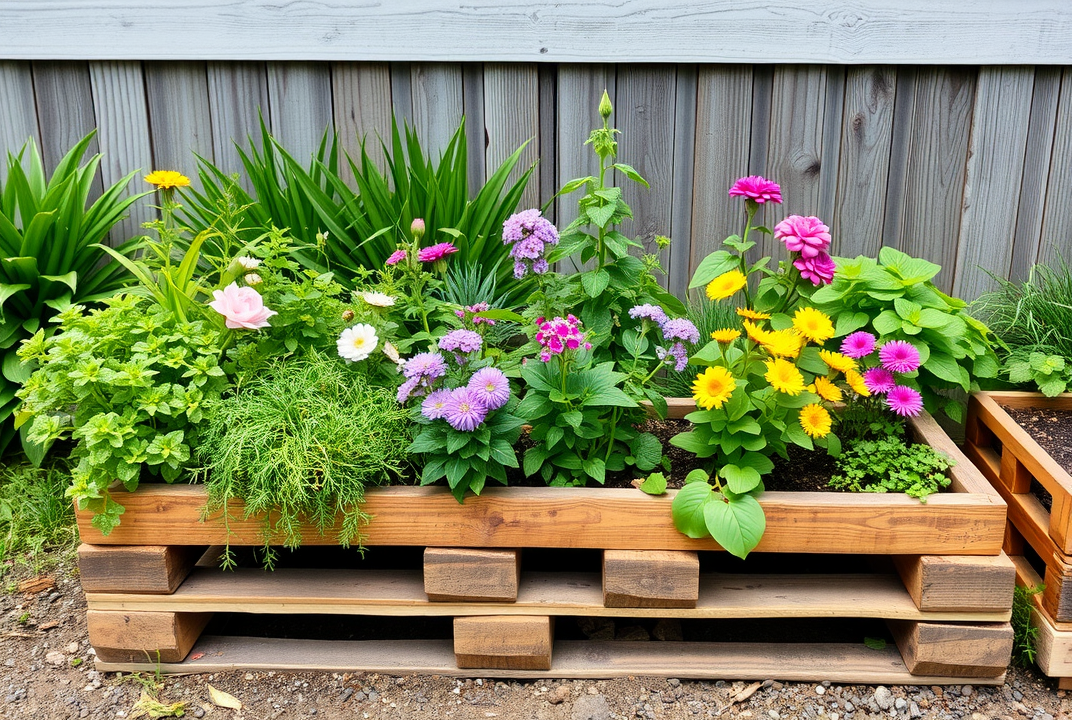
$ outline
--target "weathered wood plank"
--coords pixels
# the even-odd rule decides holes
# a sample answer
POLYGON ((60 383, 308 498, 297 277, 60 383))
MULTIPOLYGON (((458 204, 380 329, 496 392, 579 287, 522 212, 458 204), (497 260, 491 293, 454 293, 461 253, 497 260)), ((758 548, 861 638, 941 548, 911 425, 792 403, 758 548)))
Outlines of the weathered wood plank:
POLYGON ((993 677, 1003 674, 1010 660, 1013 644, 1013 630, 1009 623, 976 625, 891 621, 889 624, 908 671, 914 675, 946 675, 974 677, 993 677))
POLYGON ((699 594, 699 560, 696 552, 664 551, 605 550, 603 560, 603 600, 605 606, 627 608, 649 607, 670 608, 691 608, 696 606, 699 594))
MULTIPOLYGON (((558 191, 557 151, 558 145, 557 123, 558 119, 557 106, 557 92, 558 76, 557 67, 552 65, 539 65, 538 70, 539 96, 539 132, 540 160, 537 170, 539 191, 537 196, 541 207, 558 191)), ((552 203, 545 209, 545 215, 558 225, 556 204, 552 203)))
POLYGON ((35 105, 33 101, 34 91, 32 68, 29 62, 20 62, 0 61, 0 183, 6 182, 7 173, 7 153, 16 154, 29 139, 33 138, 40 149, 41 142, 35 105))
POLYGON ((210 619, 212 613, 180 613, 159 611, 130 613, 107 611, 89 610, 86 615, 89 639, 99 659, 105 662, 146 662, 175 663, 184 660, 210 619))
POLYGON ((241 184, 248 190, 252 188, 245 174, 235 144, 245 148, 262 146, 258 119, 262 114, 265 123, 270 125, 266 67, 264 63, 222 63, 210 62, 207 66, 214 163, 226 173, 242 173, 241 184))
POLYGON ((694 187, 697 128, 698 71, 694 65, 677 66, 677 88, 675 99, 672 198, 669 235, 674 242, 669 249, 669 261, 663 264, 668 275, 667 286, 671 293, 680 298, 685 298, 688 283, 691 279, 691 272, 692 206, 694 187))
POLYGON ((184 63, 146 63, 144 68, 150 136, 154 161, 157 167, 179 171, 195 180, 197 167, 194 153, 211 161, 214 157, 213 140, 206 65, 202 62, 184 63))
POLYGON ((465 63, 461 65, 462 79, 462 111, 466 120, 467 162, 467 179, 471 197, 475 195, 485 182, 486 149, 488 144, 485 115, 486 102, 484 95, 485 86, 483 65, 478 63, 465 63))
POLYGON ((461 66, 456 64, 436 63, 413 63, 411 67, 411 93, 414 125, 422 142, 423 149, 435 159, 439 157, 458 128, 464 110, 461 66))
POLYGON ((894 563, 909 593, 921 611, 1006 611, 1011 609, 1015 575, 1014 565, 1005 554, 997 556, 894 556, 894 563))
POLYGON ((454 619, 454 649, 457 666, 461 668, 509 670, 551 670, 553 638, 553 619, 549 617, 488 616, 484 617, 460 617, 454 619))
POLYGON ((79 579, 84 591, 88 593, 139 593, 172 594, 188 575, 204 552, 205 548, 200 546, 98 546, 83 544, 78 548, 79 579))
POLYGON ((471 601, 482 602, 513 602, 517 600, 520 575, 520 550, 491 550, 468 548, 438 548, 430 547, 425 549, 423 573, 425 593, 430 601, 439 602, 471 601))
MULTIPOLYGON (((38 120, 40 126, 42 159, 47 172, 52 172, 66 152, 87 134, 97 128, 88 65, 86 63, 34 62, 33 66, 34 86, 38 120)), ((90 199, 98 197, 104 191, 99 171, 94 179, 90 199)), ((87 149, 87 156, 100 152, 99 138, 94 136, 87 149)))
POLYGON ((1072 155, 1072 68, 1065 68, 1062 79, 1045 202, 1045 208, 1038 259, 1039 263, 1052 265, 1060 257, 1072 263, 1072 244, 1069 240, 1072 236, 1072 207, 1067 200, 1072 194, 1072 164, 1067 161, 1072 155))
MULTIPOLYGON (((511 177, 511 182, 538 161, 545 148, 541 145, 539 72, 536 65, 518 65, 486 64, 483 75, 483 117, 487 138, 485 176, 491 176, 506 158, 527 142, 516 170, 511 177)), ((532 173, 519 205, 520 209, 541 207, 540 174, 537 170, 532 173)))
POLYGON ((598 8, 584 2, 526 2, 511 0, 484 5, 461 5, 443 0, 428 0, 367 6, 336 0, 325 0, 313 6, 267 3, 250 0, 224 0, 208 5, 190 0, 148 7, 133 0, 114 0, 104 14, 76 0, 62 0, 29 8, 17 1, 0 4, 0 25, 20 28, 5 43, 5 56, 14 59, 199 59, 402 60, 590 62, 675 62, 1004 64, 1011 62, 1053 64, 1072 62, 1072 10, 1061 0, 1027 0, 1014 6, 991 2, 967 5, 955 0, 937 0, 923 5, 912 0, 810 3, 805 0, 776 0, 760 5, 742 5, 724 0, 701 0, 684 6, 644 0, 598 8))
POLYGON ((1016 222, 1016 207, 1011 200, 1020 188, 1027 146, 1034 76, 1032 68, 1014 67, 984 67, 979 70, 965 178, 954 290, 954 295, 969 300, 996 287, 988 272, 1003 278, 1008 274, 1011 263, 1016 222))
POLYGON ((328 143, 334 131, 332 113, 332 91, 329 66, 323 64, 305 63, 282 63, 270 62, 267 67, 267 83, 271 133, 296 161, 304 167, 308 167, 326 130, 329 134, 328 143))
MULTIPOLYGON (((333 97, 334 124, 339 136, 339 146, 360 168, 362 138, 371 160, 383 165, 384 158, 380 140, 390 143, 393 111, 390 67, 382 63, 359 64, 349 63, 335 63, 331 70, 333 97)), ((338 169, 342 178, 352 184, 353 174, 343 155, 338 169)))

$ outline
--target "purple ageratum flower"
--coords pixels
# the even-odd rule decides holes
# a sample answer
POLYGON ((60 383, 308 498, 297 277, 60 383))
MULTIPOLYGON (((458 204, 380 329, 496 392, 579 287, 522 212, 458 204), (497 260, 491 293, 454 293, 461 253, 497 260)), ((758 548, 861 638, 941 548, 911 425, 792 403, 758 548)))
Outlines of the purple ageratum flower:
POLYGON ((389 256, 389 258, 385 261, 385 265, 392 266, 404 261, 407 257, 406 249, 398 249, 389 256))
POLYGON ((421 412, 424 417, 430 420, 442 419, 444 413, 444 409, 451 395, 451 390, 442 389, 431 392, 422 403, 421 412))
POLYGON ((892 372, 903 373, 915 371, 919 368, 921 358, 918 350, 911 344, 905 341, 895 340, 883 345, 879 352, 879 357, 883 367, 892 372))
POLYGON ((886 369, 879 367, 867 369, 863 374, 864 382, 869 391, 873 394, 881 395, 887 393, 895 387, 896 383, 894 376, 886 369))
POLYGON ((652 321, 661 326, 668 319, 663 309, 657 305, 649 304, 635 306, 628 311, 629 316, 634 319, 646 319, 652 321))
POLYGON ((424 352, 416 355, 406 361, 403 367, 403 374, 408 379, 425 379, 432 380, 444 376, 447 371, 447 366, 442 354, 430 352, 424 352))
POLYGON ((420 382, 420 378, 413 378, 405 381, 398 389, 396 397, 399 404, 404 404, 409 400, 412 395, 416 394, 420 382))
POLYGON ((662 325, 663 337, 667 340, 684 340, 694 344, 699 342, 700 336, 699 331, 692 322, 684 318, 676 318, 665 321, 662 325))
POLYGON ((510 395, 509 383, 505 375, 498 368, 488 367, 477 371, 470 379, 466 387, 475 394, 480 401, 489 411, 498 409, 503 406, 509 401, 510 395))
POLYGON ((549 268, 549 263, 545 258, 541 258, 532 263, 532 271, 536 274, 543 274, 547 272, 549 268))
POLYGON ((530 209, 512 215, 504 222, 502 236, 504 244, 512 246, 508 254, 515 260, 514 272, 515 278, 522 279, 530 269, 538 275, 547 271, 548 267, 544 254, 548 245, 556 245, 559 241, 558 231, 550 221, 543 217, 538 209, 530 209))
POLYGON ((799 252, 803 258, 814 258, 821 252, 825 252, 829 247, 831 240, 829 229, 819 218, 812 216, 791 215, 776 225, 774 229, 775 238, 781 240, 790 252, 799 252))
POLYGON ((836 265, 830 256, 825 252, 821 252, 811 259, 800 256, 795 259, 793 264, 800 272, 801 276, 815 285, 828 284, 832 283, 836 269, 836 265))
POLYGON ((688 364, 688 354, 684 345, 680 342, 676 342, 668 349, 660 347, 656 347, 656 355, 659 360, 674 365, 675 371, 682 372, 688 364))
POLYGON ((446 351, 458 352, 467 354, 480 350, 483 344, 483 338, 475 331, 463 329, 457 329, 446 334, 439 342, 439 348, 446 351))
POLYGON ((781 190, 778 184, 760 176, 747 176, 737 180, 730 189, 728 193, 730 197, 744 197, 761 204, 768 202, 782 204, 781 190))
POLYGON ((517 260, 514 265, 514 277, 519 280, 523 278, 527 274, 528 270, 528 266, 524 262, 517 260))
POLYGON ((449 242, 442 242, 420 250, 418 254, 418 260, 422 262, 436 262, 451 254, 458 252, 458 248, 449 242))
POLYGON ((923 410, 923 401, 920 393, 914 389, 906 386, 896 386, 891 389, 887 395, 886 400, 887 405, 892 411, 901 416, 916 416, 923 410))
POLYGON ((857 359, 870 355, 874 351, 876 343, 876 337, 871 333, 864 331, 859 331, 851 334, 846 337, 841 345, 840 352, 850 358, 857 359))
POLYGON ((453 389, 443 408, 443 419, 456 430, 464 432, 471 432, 483 423, 488 411, 475 392, 466 387, 453 389))

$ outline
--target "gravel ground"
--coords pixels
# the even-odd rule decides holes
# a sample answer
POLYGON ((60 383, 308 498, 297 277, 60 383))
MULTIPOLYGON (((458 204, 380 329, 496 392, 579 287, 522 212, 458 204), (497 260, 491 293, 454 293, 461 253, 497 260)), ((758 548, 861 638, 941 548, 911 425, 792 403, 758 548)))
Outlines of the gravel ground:
POLYGON ((62 561, 46 573, 56 585, 29 595, 15 590, 16 581, 29 577, 25 571, 8 573, 0 600, 0 718, 81 719, 138 718, 136 703, 147 688, 164 703, 185 702, 186 717, 259 720, 273 718, 415 718, 583 720, 732 717, 756 720, 912 718, 1072 720, 1072 699, 1036 671, 1013 669, 1001 687, 953 687, 879 686, 784 683, 772 679, 762 683, 641 678, 589 681, 498 682, 490 679, 459 680, 437 676, 391 677, 373 674, 237 672, 155 678, 96 672, 86 634, 84 598, 69 561, 62 561), (212 705, 209 698, 209 685, 244 702, 241 712, 212 705))

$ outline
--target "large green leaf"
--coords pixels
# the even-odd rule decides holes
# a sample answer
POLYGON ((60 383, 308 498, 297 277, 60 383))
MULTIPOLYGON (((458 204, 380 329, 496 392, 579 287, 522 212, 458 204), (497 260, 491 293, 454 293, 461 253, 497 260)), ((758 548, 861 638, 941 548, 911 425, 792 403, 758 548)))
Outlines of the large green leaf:
POLYGON ((742 495, 731 498, 724 498, 720 495, 712 494, 704 504, 703 509, 705 527, 714 539, 728 552, 743 559, 758 545, 765 531, 765 517, 761 504, 751 495, 742 495))
POLYGON ((693 482, 687 484, 677 492, 672 502, 672 516, 675 527, 686 536, 693 538, 703 538, 709 534, 705 519, 705 505, 712 496, 714 490, 712 486, 705 482, 693 482))

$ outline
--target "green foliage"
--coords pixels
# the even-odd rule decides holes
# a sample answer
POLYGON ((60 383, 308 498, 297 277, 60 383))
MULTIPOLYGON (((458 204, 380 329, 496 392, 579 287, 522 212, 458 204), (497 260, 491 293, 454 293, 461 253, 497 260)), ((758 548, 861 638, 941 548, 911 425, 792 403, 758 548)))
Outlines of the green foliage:
POLYGON ((1072 363, 1059 355, 1046 355, 1040 352, 1032 352, 1025 350, 1017 350, 1007 356, 1003 364, 1003 369, 1007 374, 1010 382, 1020 385, 1034 385, 1045 395, 1051 397, 1064 393, 1072 381, 1072 363))
POLYGON ((861 256, 853 260, 836 257, 837 271, 833 283, 814 290, 810 297, 812 303, 832 317, 838 339, 858 330, 869 330, 878 336, 880 345, 891 340, 906 340, 919 350, 922 363, 916 382, 923 396, 925 407, 932 414, 943 411, 956 421, 963 418, 963 403, 941 393, 945 390, 958 389, 968 392, 979 389, 978 379, 996 377, 999 368, 988 328, 965 311, 966 303, 940 292, 931 280, 942 268, 925 260, 911 257, 891 247, 882 247, 877 260, 861 256))
MULTIPOLYGON (((124 196, 124 192, 134 172, 115 183, 90 205, 89 198, 101 157, 96 155, 79 165, 93 137, 92 132, 76 144, 60 161, 51 178, 47 177, 35 142, 29 139, 17 155, 7 157, 8 179, 0 188, 0 369, 0 423, 0 451, 14 435, 14 427, 7 420, 18 406, 15 392, 31 371, 21 364, 16 354, 18 342, 41 330, 51 335, 53 316, 76 302, 91 302, 108 295, 130 280, 121 266, 101 262, 107 258, 98 244, 104 241, 110 229, 125 216, 128 207, 142 195, 124 196)), ((129 244, 119 247, 119 254, 129 252, 129 244)))
POLYGON ((1025 668, 1034 665, 1036 657, 1039 631, 1032 623, 1032 615, 1034 604, 1031 597, 1044 591, 1044 584, 1031 588, 1017 585, 1014 590, 1011 621, 1014 632, 1014 638, 1012 656, 1012 665, 1025 668))
POLYGON ((107 487, 118 478, 129 491, 137 487, 143 471, 172 482, 180 478, 190 465, 191 448, 196 446, 207 404, 218 397, 228 383, 220 363, 223 337, 219 329, 202 321, 184 322, 172 312, 141 297, 125 294, 106 299, 102 310, 87 311, 83 306, 74 306, 59 314, 59 333, 49 338, 41 330, 23 344, 18 356, 35 370, 19 393, 25 414, 33 417, 29 440, 47 445, 58 439, 73 439, 77 443, 71 455, 77 460, 68 496, 95 513, 93 523, 106 534, 117 524, 123 509, 112 497, 107 487))
POLYGON ((691 538, 711 537, 727 551, 738 557, 744 558, 759 542, 765 530, 765 517, 762 507, 752 494, 737 494, 723 487, 717 488, 709 483, 710 477, 704 470, 693 470, 687 478, 685 486, 676 494, 672 503, 672 514, 675 527, 681 532, 691 538))
POLYGON ((309 521, 323 534, 334 525, 337 515, 343 518, 336 538, 342 545, 360 544, 361 527, 369 518, 361 509, 366 486, 383 484, 397 477, 404 468, 408 432, 407 411, 396 402, 393 391, 372 384, 364 374, 347 366, 340 360, 312 350, 298 358, 277 361, 228 398, 214 402, 207 413, 197 453, 203 465, 198 475, 207 484, 209 513, 225 508, 232 498, 244 501, 246 517, 262 516, 267 564, 272 562, 271 544, 280 540, 289 548, 300 545, 303 522, 309 521))
POLYGON ((857 492, 884 493, 889 492, 904 493, 925 502, 928 496, 949 486, 950 480, 945 471, 953 465, 952 459, 927 445, 919 444, 907 445, 900 437, 888 437, 883 439, 852 441, 837 459, 838 473, 831 478, 829 487, 857 492))
MULTIPOLYGON (((697 327, 701 340, 710 339, 713 331, 724 329, 741 329, 741 319, 736 313, 731 303, 711 302, 705 298, 701 299, 691 294, 686 303, 686 317, 697 327)), ((656 378, 657 385, 665 397, 689 397, 693 394, 692 386, 696 376, 695 368, 687 367, 680 373, 671 368, 667 370, 664 378, 656 378)))
POLYGON ((63 496, 69 481, 69 473, 65 463, 61 461, 37 468, 27 464, 13 464, 0 467, 0 575, 6 566, 5 561, 24 554, 35 571, 41 564, 44 550, 59 548, 73 550, 77 542, 73 505, 63 496))
POLYGON ((663 473, 662 472, 652 473, 645 479, 639 483, 638 488, 643 492, 650 495, 661 495, 666 493, 667 489, 667 479, 663 473))

